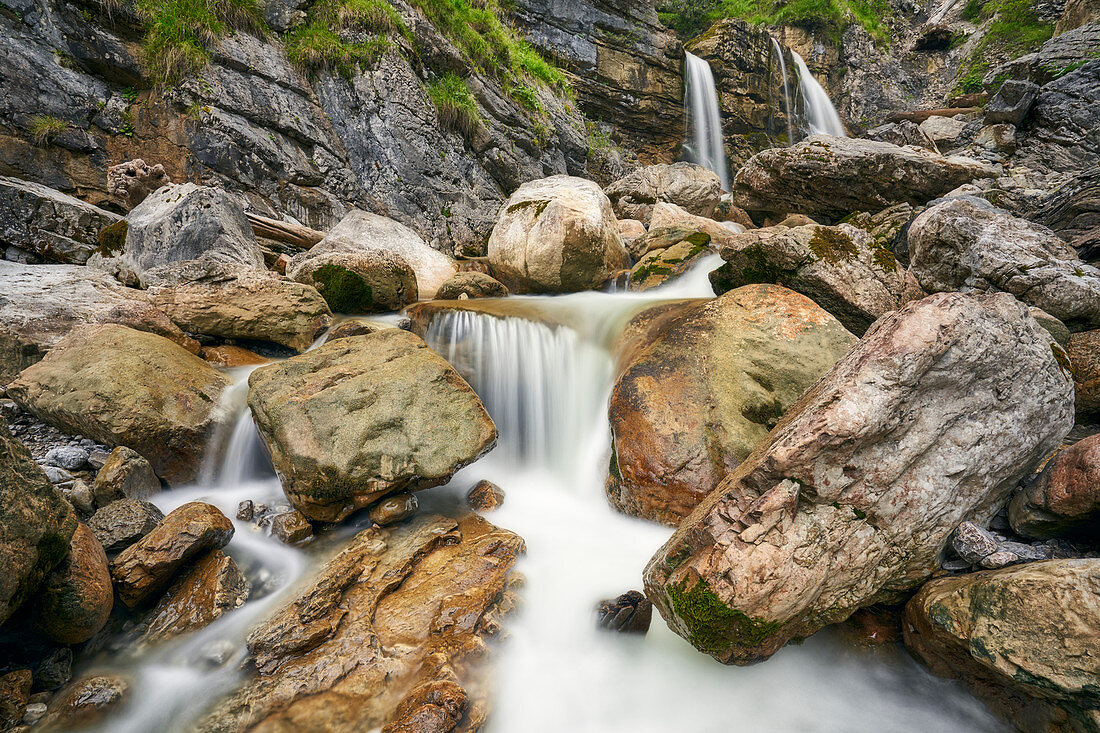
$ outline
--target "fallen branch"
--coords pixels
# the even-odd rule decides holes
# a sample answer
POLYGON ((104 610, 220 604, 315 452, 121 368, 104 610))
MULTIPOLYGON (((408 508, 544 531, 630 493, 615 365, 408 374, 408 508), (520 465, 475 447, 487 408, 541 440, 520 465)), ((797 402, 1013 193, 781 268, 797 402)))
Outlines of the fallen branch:
POLYGON ((250 212, 245 212, 255 236, 285 243, 303 249, 309 249, 324 237, 324 233, 307 227, 260 216, 250 212))

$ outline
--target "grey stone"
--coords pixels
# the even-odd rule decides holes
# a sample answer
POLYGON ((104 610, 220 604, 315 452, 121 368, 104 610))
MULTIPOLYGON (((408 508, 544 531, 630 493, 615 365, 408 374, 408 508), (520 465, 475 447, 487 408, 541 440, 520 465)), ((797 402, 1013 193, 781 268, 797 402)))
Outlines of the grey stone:
POLYGON ((987 556, 995 553, 998 549, 998 543, 989 532, 983 529, 972 522, 967 521, 962 523, 952 534, 950 541, 952 549, 959 557, 971 564, 978 564, 987 556))
POLYGON ((62 446, 51 449, 47 452, 45 459, 48 464, 71 471, 79 470, 87 464, 88 452, 82 448, 70 446, 62 446))
POLYGON ((36 183, 12 178, 0 177, 0 245, 11 246, 33 253, 48 261, 72 264, 83 264, 99 245, 98 238, 101 231, 119 220, 119 216, 58 191, 36 183))
POLYGON ((1021 125, 1038 96, 1040 88, 1038 84, 1030 81, 1018 79, 1009 79, 1003 83, 995 96, 985 106, 985 119, 988 124, 1008 123, 1017 126, 1021 125))
POLYGON ((111 553, 119 552, 135 543, 155 528, 160 521, 164 519, 164 515, 154 504, 136 499, 126 498, 111 502, 99 509, 88 521, 88 527, 104 547, 105 551, 111 553))

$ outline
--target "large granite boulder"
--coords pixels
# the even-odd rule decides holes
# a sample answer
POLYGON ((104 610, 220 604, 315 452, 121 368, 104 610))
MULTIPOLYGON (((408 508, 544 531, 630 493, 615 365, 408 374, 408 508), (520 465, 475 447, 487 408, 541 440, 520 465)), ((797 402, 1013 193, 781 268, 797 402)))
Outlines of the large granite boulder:
POLYGON ((1035 562, 1008 568, 934 580, 926 584, 906 606, 903 627, 906 646, 938 675, 960 679, 1014 729, 1030 733, 1057 731, 1094 731, 1100 729, 1100 698, 1096 695, 1100 672, 1100 559, 1072 559, 1035 562))
POLYGON ((648 226, 654 205, 660 201, 678 205, 695 215, 712 218, 722 196, 721 181, 713 171, 693 163, 679 162, 672 164, 657 164, 637 169, 604 189, 616 214, 620 219, 637 220, 648 226))
POLYGON ((1100 270, 1079 260, 1075 251, 1046 227, 1016 217, 978 197, 964 196, 945 200, 931 207, 916 217, 907 231, 910 268, 923 288, 929 292, 952 291, 1005 291, 1061 320, 1072 331, 1100 327, 1100 270))
POLYGON ((489 709, 483 664, 492 638, 499 632, 501 616, 517 607, 513 566, 524 549, 523 539, 470 513, 454 519, 428 513, 402 525, 364 530, 270 617, 253 629, 247 641, 252 663, 241 688, 224 700, 197 726, 200 731, 253 730, 331 730, 441 731, 482 729, 489 709))
POLYGON ((92 268, 67 265, 23 265, 0 260, 0 384, 9 382, 21 371, 36 362, 75 326, 97 322, 106 318, 116 306, 144 302, 145 295, 140 291, 125 287, 112 277, 92 268))
POLYGON ((766 150, 753 156, 737 173, 731 194, 735 204, 749 211, 798 213, 838 218, 855 211, 875 212, 903 202, 919 206, 972 180, 996 175, 997 170, 991 165, 964 158, 945 157, 924 149, 897 146, 889 143, 862 139, 814 135, 791 147, 766 150))
POLYGON ((74 510, 56 491, 40 467, 34 462, 26 448, 10 434, 5 421, 0 420, 0 564, 5 569, 0 575, 0 625, 30 596, 53 569, 65 558, 78 523, 74 510))
POLYGON ((514 292, 570 292, 595 288, 617 272, 628 267, 630 263, 609 199, 594 182, 570 176, 553 176, 526 183, 514 192, 501 209, 488 244, 488 259, 493 276, 514 292))
POLYGON ((244 212, 234 199, 221 189, 189 183, 164 187, 150 194, 126 216, 127 227, 123 241, 104 246, 88 263, 117 275, 125 282, 138 282, 144 287, 153 284, 175 284, 184 279, 176 271, 182 264, 197 261, 264 268, 263 255, 244 212))
POLYGON ((250 376, 248 402, 260 434, 268 446, 287 495, 296 508, 312 520, 334 522, 388 494, 442 485, 460 468, 474 461, 495 445, 497 431, 480 400, 454 369, 415 335, 398 329, 386 329, 375 333, 340 339, 285 361, 256 369, 250 376))
POLYGON ((1050 460, 1041 473, 1027 481, 1013 498, 1009 508, 1009 519, 1014 530, 1021 535, 1042 539, 1077 535, 1092 539, 1100 539, 1100 434, 1094 434, 1063 450, 1050 460))
MULTIPOLYGON (((431 247, 412 229, 389 218, 359 210, 353 210, 341 219, 320 242, 307 251, 294 255, 287 266, 287 276, 302 282, 324 266, 324 262, 313 262, 327 259, 334 253, 359 253, 376 250, 388 253, 390 261, 396 257, 403 259, 415 274, 417 292, 421 298, 432 298, 441 284, 456 273, 457 267, 453 259, 431 247)), ((406 287, 404 298, 409 298, 406 287)))
POLYGON ((82 435, 110 446, 125 445, 147 458, 160 478, 174 485, 195 479, 210 438, 223 416, 218 400, 231 381, 201 359, 164 338, 114 324, 86 326, 70 334, 41 361, 23 371, 7 389, 8 396, 28 412, 67 433, 82 435))
POLYGON ((619 342, 621 372, 610 397, 609 416, 613 439, 613 458, 606 488, 611 503, 622 512, 675 526, 753 451, 798 397, 858 341, 838 321, 805 297, 777 285, 754 285, 737 289, 713 300, 679 301, 653 306, 636 315, 627 325, 619 342))
POLYGON ((298 281, 317 289, 333 311, 338 313, 355 314, 395 311, 417 301, 419 291, 415 272, 403 256, 398 253, 377 249, 355 251, 335 251, 314 254, 307 259, 288 265, 288 274, 298 281))
POLYGON ((119 220, 119 216, 38 183, 0 176, 0 247, 14 247, 20 250, 33 253, 48 261, 73 264, 83 264, 99 245, 99 233, 119 220))
POLYGON ((78 644, 87 641, 105 625, 113 608, 114 594, 106 555, 99 541, 87 525, 80 523, 73 535, 67 556, 48 576, 32 602, 30 614, 36 629, 52 640, 62 644, 78 644))
POLYGON ((748 231, 734 236, 718 250, 727 264, 711 275, 717 293, 751 283, 772 282, 783 285, 805 295, 834 316, 853 334, 862 335, 878 317, 924 295, 919 284, 910 272, 899 264, 887 242, 877 238, 864 229, 848 224, 835 227, 812 225, 789 227, 780 225, 748 231))
POLYGON ((204 263, 205 274, 176 285, 149 288, 150 302, 166 313, 179 328, 190 333, 238 339, 249 339, 276 343, 303 352, 331 322, 331 313, 324 299, 314 287, 296 282, 267 271, 244 267, 204 263))
POLYGON ((1055 341, 1029 316, 1027 308, 1010 296, 952 294, 933 295, 880 318, 863 339, 797 402, 761 445, 689 515, 645 569, 646 591, 673 629, 720 662, 747 663, 770 656, 791 638, 807 636, 867 605, 898 601, 940 567, 940 555, 955 527, 967 518, 981 525, 997 512, 1018 480, 1058 446, 1073 424, 1072 383, 1059 363, 1055 341))

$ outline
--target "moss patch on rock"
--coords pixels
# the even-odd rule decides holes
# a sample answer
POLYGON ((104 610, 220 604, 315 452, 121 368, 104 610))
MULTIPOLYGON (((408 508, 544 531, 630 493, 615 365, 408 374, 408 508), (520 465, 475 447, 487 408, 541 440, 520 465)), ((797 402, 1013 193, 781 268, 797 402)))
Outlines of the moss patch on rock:
POLYGON ((686 579, 676 583, 670 584, 665 587, 675 615, 683 622, 689 633, 689 640, 699 650, 712 655, 722 655, 734 647, 757 646, 782 629, 782 623, 755 619, 736 609, 731 608, 716 595, 705 580, 700 580, 688 589, 686 579))
POLYGON ((837 229, 825 227, 817 227, 814 234, 809 243, 809 250, 819 259, 832 264, 852 259, 858 255, 858 249, 851 237, 837 229))
POLYGON ((334 312, 345 313, 369 313, 375 311, 373 289, 360 275, 342 266, 332 263, 327 263, 316 270, 312 276, 318 290, 334 312))
POLYGON ((101 255, 105 257, 112 257, 120 253, 124 246, 128 230, 128 223, 124 218, 102 229, 97 236, 98 247, 96 251, 101 255))

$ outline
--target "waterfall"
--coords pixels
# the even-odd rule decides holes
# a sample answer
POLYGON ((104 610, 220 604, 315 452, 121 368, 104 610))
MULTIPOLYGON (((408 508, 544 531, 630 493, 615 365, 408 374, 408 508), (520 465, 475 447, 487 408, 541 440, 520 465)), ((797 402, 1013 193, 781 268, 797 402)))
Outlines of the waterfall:
POLYGON ((713 75, 708 62, 686 51, 685 64, 685 108, 689 114, 691 125, 691 137, 684 143, 690 160, 715 172, 719 177, 723 190, 729 190, 729 178, 724 149, 724 143, 718 99, 713 75))
POLYGON ((799 85, 809 134, 824 134, 836 137, 847 137, 843 124, 829 96, 810 71, 801 56, 797 52, 790 50, 799 72, 799 85))
POLYGON ((794 144, 793 119, 793 111, 791 103, 791 98, 787 72, 785 61, 781 46, 775 38, 771 38, 772 45, 779 62, 782 76, 786 118, 787 135, 788 145, 794 144))

